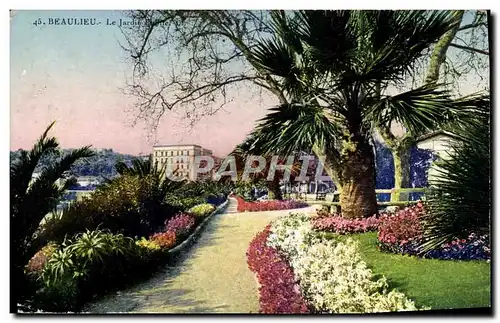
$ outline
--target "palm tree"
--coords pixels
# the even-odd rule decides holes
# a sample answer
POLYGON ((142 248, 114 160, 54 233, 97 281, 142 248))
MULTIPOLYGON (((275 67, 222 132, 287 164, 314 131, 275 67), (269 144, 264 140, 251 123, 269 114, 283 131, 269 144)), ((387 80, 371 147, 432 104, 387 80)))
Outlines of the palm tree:
POLYGON ((54 123, 53 121, 47 128, 30 151, 21 151, 20 157, 10 165, 10 184, 11 240, 12 269, 13 281, 16 289, 23 289, 24 275, 24 267, 30 258, 40 247, 34 235, 42 219, 52 210, 56 207, 65 190, 75 183, 74 179, 68 179, 58 186, 57 181, 61 179, 67 179, 67 174, 70 169, 79 159, 90 157, 94 155, 89 146, 73 150, 44 168, 36 179, 32 180, 35 169, 42 159, 52 154, 59 156, 61 152, 56 138, 47 136, 54 123))
POLYGON ((427 85, 396 95, 386 95, 388 86, 402 82, 413 72, 412 64, 434 43, 457 22, 448 11, 298 11, 293 13, 272 12, 273 36, 262 40, 252 51, 252 63, 271 74, 286 95, 288 102, 283 102, 262 119, 256 130, 259 134, 259 149, 271 153, 278 153, 285 156, 297 151, 313 149, 316 155, 325 157, 325 169, 337 186, 342 188, 341 201, 342 215, 348 218, 366 217, 377 213, 372 135, 377 127, 388 127, 395 121, 411 132, 433 129, 436 123, 454 111, 453 101, 446 90, 441 90, 438 84, 427 85))
MULTIPOLYGON (((186 184, 186 180, 176 181, 170 180, 166 175, 166 163, 160 167, 157 165, 152 165, 151 160, 141 159, 133 159, 131 167, 122 161, 118 161, 115 166, 117 173, 122 176, 137 176, 142 179, 148 178, 153 181, 155 187, 157 188, 159 195, 164 197, 167 193, 175 191, 179 189, 186 184)), ((177 168, 173 173, 177 173, 177 168)), ((163 197, 158 200, 162 201, 163 197)))
MULTIPOLYGON (((271 179, 268 179, 268 174, 271 169, 272 159, 273 156, 265 153, 265 152, 258 150, 259 145, 258 142, 259 135, 257 132, 253 132, 230 153, 235 157, 236 167, 238 171, 238 177, 241 178, 245 167, 247 158, 252 155, 264 157, 266 162, 264 167, 261 171, 251 174, 251 181, 255 183, 264 181, 268 190, 270 198, 273 198, 279 200, 283 199, 280 184, 281 178, 282 180, 286 171, 276 169, 274 175, 271 179)), ((293 165, 289 168, 290 174, 289 180, 291 181, 300 174, 301 165, 294 161, 293 165)), ((276 160, 276 165, 282 165, 287 161, 283 159, 276 160)))

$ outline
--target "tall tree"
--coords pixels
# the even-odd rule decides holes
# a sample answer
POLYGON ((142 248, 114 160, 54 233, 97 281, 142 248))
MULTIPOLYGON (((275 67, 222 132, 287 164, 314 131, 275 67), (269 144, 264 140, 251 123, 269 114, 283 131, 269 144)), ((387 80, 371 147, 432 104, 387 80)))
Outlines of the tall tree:
MULTIPOLYGON (((225 103, 230 90, 243 83, 256 85, 275 94, 281 104, 289 104, 290 97, 285 94, 281 84, 277 83, 277 79, 265 68, 252 59, 252 51, 257 45, 259 40, 271 37, 272 28, 268 13, 263 11, 140 11, 132 12, 131 16, 140 22, 126 32, 128 43, 126 48, 134 62, 134 71, 128 92, 138 98, 136 109, 138 118, 151 118, 153 129, 158 125, 158 121, 167 110, 188 105, 192 107, 186 113, 187 117, 194 118, 216 112, 214 101, 222 101, 221 106, 225 103), (158 86, 155 90, 150 89, 152 71, 150 64, 158 51, 162 55, 167 54, 172 65, 171 70, 163 74, 158 86)), ((335 154, 319 145, 313 145, 314 151, 318 156, 326 156, 325 169, 338 188, 342 185, 335 154)), ((379 30, 391 30, 395 25, 374 29, 379 30)), ((379 85, 382 90, 386 88, 385 80, 379 85)), ((402 73, 398 81, 404 79, 402 73)))
MULTIPOLYGON (((11 231, 10 239, 11 247, 11 279, 16 289, 23 291, 25 287, 24 267, 40 246, 34 235, 41 221, 50 211, 54 209, 65 191, 75 181, 70 179, 58 184, 58 180, 66 178, 69 170, 75 162, 83 158, 90 157, 94 155, 89 146, 74 150, 62 156, 45 167, 37 178, 33 179, 34 172, 41 159, 51 154, 60 156, 59 145, 55 137, 49 137, 48 133, 55 123, 54 121, 44 132, 30 151, 21 151, 19 158, 10 164, 10 197, 11 231)), ((12 296, 11 311, 16 311, 16 304, 22 300, 12 296)))
POLYGON ((290 15, 274 12, 272 16, 274 36, 263 39, 253 51, 252 62, 268 72, 280 85, 289 102, 276 107, 262 120, 257 128, 262 150, 287 155, 295 151, 315 147, 326 153, 326 164, 337 170, 342 187, 341 204, 343 216, 350 218, 368 216, 376 213, 374 158, 371 134, 376 127, 385 127, 397 121, 413 132, 432 129, 438 121, 453 111, 453 103, 447 91, 436 85, 426 85, 410 91, 391 96, 383 93, 379 88, 384 89, 390 84, 400 82, 413 72, 410 66, 434 43, 457 23, 449 12, 400 11, 301 11, 290 15))
MULTIPOLYGON (((467 12, 458 10, 452 12, 453 18, 456 23, 453 28, 444 33, 429 52, 416 63, 418 70, 425 76, 424 83, 429 84, 436 84, 441 78, 457 88, 461 79, 474 73, 481 77, 488 65, 489 54, 488 39, 487 12, 483 11, 467 12), (450 55, 450 48, 455 48, 455 55, 450 55), (444 76, 441 72, 444 66, 444 76)), ((391 125, 378 129, 378 131, 393 154, 395 188, 403 188, 410 187, 410 151, 416 140, 423 133, 419 132, 414 133, 405 128, 403 135, 395 135, 391 129, 391 125)), ((402 197, 399 192, 391 195, 392 200, 406 199, 406 195, 402 197)), ((412 79, 412 84, 418 83, 420 77, 416 76, 412 79)))
MULTIPOLYGON (((237 90, 243 86, 246 92, 262 95, 262 90, 275 96, 280 104, 289 103, 281 87, 267 70, 251 60, 252 52, 260 39, 272 36, 269 11, 234 10, 154 10, 152 11, 133 11, 128 14, 139 23, 123 30, 128 43, 123 47, 129 54, 134 66, 132 76, 126 88, 126 93, 136 97, 135 112, 137 120, 145 120, 152 130, 156 129, 161 118, 167 111, 182 108, 186 109, 184 116, 194 122, 203 116, 214 114, 229 101, 237 90), (158 51, 168 57, 168 70, 155 80, 158 67, 153 60, 166 61, 163 57, 154 56, 158 51)), ((327 164, 324 169, 339 189, 341 186, 334 165, 327 164)), ((315 146, 314 153, 319 156, 326 153, 315 146)))

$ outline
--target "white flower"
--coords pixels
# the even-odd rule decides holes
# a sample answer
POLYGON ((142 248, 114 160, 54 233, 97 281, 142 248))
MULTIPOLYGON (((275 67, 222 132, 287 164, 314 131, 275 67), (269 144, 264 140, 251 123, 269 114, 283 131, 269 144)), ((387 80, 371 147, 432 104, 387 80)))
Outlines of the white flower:
POLYGON ((304 297, 320 312, 339 313, 377 312, 412 310, 417 310, 413 301, 407 299, 404 294, 394 290, 387 292, 388 286, 385 276, 375 281, 371 271, 361 257, 358 251, 358 242, 350 238, 343 241, 319 239, 313 230, 307 215, 298 213, 276 219, 271 225, 271 233, 268 238, 267 244, 282 251, 288 259, 301 288, 304 297))

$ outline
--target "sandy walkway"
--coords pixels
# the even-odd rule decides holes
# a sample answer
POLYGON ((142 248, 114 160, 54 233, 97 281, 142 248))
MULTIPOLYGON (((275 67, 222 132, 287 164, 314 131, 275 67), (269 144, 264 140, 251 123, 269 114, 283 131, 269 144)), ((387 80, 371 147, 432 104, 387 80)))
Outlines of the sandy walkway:
MULTIPOLYGON (((208 223, 195 245, 173 266, 167 266, 148 281, 126 291, 108 296, 86 307, 84 311, 96 313, 122 312, 171 313, 212 313, 216 312, 233 313, 258 313, 259 308, 257 287, 254 275, 248 268, 245 253, 251 239, 274 218, 288 214, 291 210, 281 211, 223 214, 216 215, 208 223)), ((293 211, 312 212, 313 207, 293 211)), ((233 199, 229 204, 228 209, 232 209, 235 202, 233 199)))

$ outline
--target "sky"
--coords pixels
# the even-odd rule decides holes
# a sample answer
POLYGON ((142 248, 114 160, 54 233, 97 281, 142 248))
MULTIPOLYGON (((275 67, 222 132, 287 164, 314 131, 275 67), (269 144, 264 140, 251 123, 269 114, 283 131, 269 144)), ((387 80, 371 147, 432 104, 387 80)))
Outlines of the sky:
POLYGON ((130 74, 132 67, 119 43, 124 38, 118 27, 107 25, 107 21, 117 21, 123 14, 118 11, 16 11, 11 20, 11 67, 10 71, 11 91, 11 129, 10 150, 29 149, 48 124, 55 120, 56 124, 51 133, 57 137, 63 148, 72 148, 90 145, 96 148, 111 148, 117 152, 133 154, 150 154, 153 144, 195 143, 213 150, 215 155, 223 156, 230 152, 253 128, 256 121, 265 115, 267 109, 278 103, 270 94, 257 98, 238 93, 235 100, 218 113, 203 119, 192 128, 186 128, 177 114, 166 112, 158 128, 155 139, 151 140, 143 123, 132 127, 130 123, 134 115, 130 111, 135 99, 124 95, 121 90, 125 85, 126 76, 130 74), (39 19, 43 22, 56 18, 94 18, 102 24, 96 26, 75 26, 33 25, 39 19))
POLYGON ((124 38, 118 27, 106 25, 108 20, 118 20, 123 13, 110 11, 17 11, 11 19, 11 133, 10 150, 29 149, 50 122, 57 120, 51 134, 57 137, 63 148, 72 148, 88 145, 98 148, 110 148, 121 153, 140 154, 149 154, 154 144, 196 143, 213 150, 214 154, 222 156, 230 152, 253 128, 256 120, 264 116, 267 108, 275 104, 273 97, 265 96, 262 100, 243 96, 225 106, 223 111, 203 119, 192 128, 185 127, 178 114, 166 113, 161 122, 155 138, 148 138, 144 123, 131 127, 134 114, 129 112, 135 100, 123 94, 122 89, 125 85, 126 76, 131 72, 132 67, 119 43, 124 38), (47 23, 50 17, 69 18, 92 17, 103 23, 98 26, 75 26, 33 25, 39 18, 47 23))

